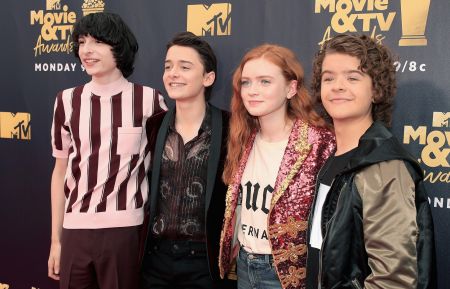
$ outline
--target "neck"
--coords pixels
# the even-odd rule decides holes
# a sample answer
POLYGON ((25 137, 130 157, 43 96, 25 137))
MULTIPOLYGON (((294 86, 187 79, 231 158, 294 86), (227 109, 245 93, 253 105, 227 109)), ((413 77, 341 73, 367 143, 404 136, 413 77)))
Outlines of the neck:
POLYGON ((200 100, 196 101, 183 102, 177 101, 176 103, 175 126, 176 130, 181 136, 185 144, 196 136, 197 136, 206 112, 206 103, 203 97, 198 99, 200 100))
POLYGON ((341 155, 357 147, 359 143, 361 137, 373 123, 372 119, 359 122, 353 121, 345 122, 334 122, 334 127, 336 138, 337 149, 335 155, 341 155))
POLYGON ((186 102, 176 101, 176 110, 175 121, 176 125, 191 125, 198 124, 199 128, 204 117, 206 110, 206 103, 204 99, 198 99, 198 100, 186 102))
POLYGON ((97 95, 113 95, 118 93, 124 90, 125 86, 128 82, 121 74, 120 77, 116 79, 113 81, 102 83, 97 82, 96 79, 93 78, 91 82, 90 81, 90 86, 92 90, 93 93, 97 95))
POLYGON ((260 134, 261 138, 265 141, 271 142, 275 142, 284 140, 289 137, 294 121, 286 116, 282 118, 275 118, 270 120, 266 119, 259 118, 260 130, 260 134))
POLYGON ((116 81, 122 78, 123 78, 123 76, 120 70, 116 68, 113 72, 108 74, 109 75, 97 76, 92 76, 92 82, 93 82, 99 85, 107 85, 116 81))

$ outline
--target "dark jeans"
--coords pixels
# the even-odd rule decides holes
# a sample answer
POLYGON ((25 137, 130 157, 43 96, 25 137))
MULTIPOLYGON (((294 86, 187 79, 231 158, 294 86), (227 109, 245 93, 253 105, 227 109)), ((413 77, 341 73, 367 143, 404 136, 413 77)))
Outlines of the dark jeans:
POLYGON ((161 288, 174 289, 181 288, 186 289, 190 288, 195 289, 203 288, 208 289, 222 288, 221 283, 213 281, 210 276, 206 251, 206 244, 203 242, 177 241, 171 241, 165 240, 149 246, 150 249, 145 254, 142 273, 142 289, 157 289, 161 288))

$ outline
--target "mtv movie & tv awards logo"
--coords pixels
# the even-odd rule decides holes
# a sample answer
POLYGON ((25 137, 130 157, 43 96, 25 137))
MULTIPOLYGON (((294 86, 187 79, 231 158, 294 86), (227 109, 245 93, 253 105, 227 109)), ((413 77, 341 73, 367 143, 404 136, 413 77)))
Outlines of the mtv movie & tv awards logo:
MULTIPOLYGON (((43 55, 62 53, 69 54, 73 51, 73 42, 71 38, 73 27, 77 20, 77 13, 66 4, 61 3, 61 0, 46 0, 45 4, 45 9, 35 10, 30 11, 30 26, 40 26, 39 34, 38 34, 35 45, 33 48, 35 59, 43 55)), ((78 63, 35 63, 35 71, 74 71, 78 63)), ((105 6, 104 0, 85 0, 81 6, 84 15, 103 11, 105 6)))
MULTIPOLYGON (((321 41, 318 43, 321 47, 325 41, 333 37, 332 32, 339 34, 361 32, 369 34, 380 43, 385 39, 384 33, 390 30, 397 13, 389 5, 392 0, 315 0, 314 12, 317 14, 330 13, 331 15, 330 24, 325 31, 321 41)), ((398 46, 426 46, 427 44, 425 33, 430 3, 431 0, 401 0, 401 25, 402 35, 398 42, 398 46)))
MULTIPOLYGON (((447 188, 450 181, 450 132, 449 130, 450 112, 433 112, 431 126, 421 125, 417 126, 407 125, 404 126, 403 141, 404 144, 418 143, 421 147, 421 152, 418 160, 425 169, 424 172, 425 181, 432 184, 440 184, 447 188)), ((446 197, 447 201, 445 202, 443 197, 441 198, 436 198, 432 204, 435 207, 445 207, 450 210, 450 197, 446 197)))
POLYGON ((46 10, 34 10, 30 12, 30 26, 39 25, 41 28, 40 33, 37 38, 36 44, 34 48, 34 53, 35 57, 39 56, 43 54, 63 52, 66 53, 70 53, 73 48, 73 44, 71 40, 71 33, 73 28, 73 24, 76 22, 77 18, 76 12, 70 11, 68 5, 61 5, 60 0, 47 0, 46 5, 46 10))
POLYGON ((187 5, 187 26, 186 30, 191 32, 199 36, 222 36, 231 35, 231 3, 215 3, 210 5, 202 4, 187 5))

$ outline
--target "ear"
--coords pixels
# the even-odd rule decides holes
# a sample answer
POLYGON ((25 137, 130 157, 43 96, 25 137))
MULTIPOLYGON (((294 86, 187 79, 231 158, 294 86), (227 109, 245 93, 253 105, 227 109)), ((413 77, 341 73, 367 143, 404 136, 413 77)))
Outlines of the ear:
POLYGON ((214 71, 210 71, 212 72, 205 73, 203 79, 203 83, 204 87, 208 87, 212 85, 214 83, 215 79, 215 73, 214 71))
POLYGON ((372 103, 374 104, 378 103, 381 98, 377 91, 374 89, 372 89, 372 103))
POLYGON ((289 89, 287 95, 287 99, 290 99, 297 94, 297 84, 298 84, 297 80, 293 80, 291 81, 290 81, 289 85, 289 89))

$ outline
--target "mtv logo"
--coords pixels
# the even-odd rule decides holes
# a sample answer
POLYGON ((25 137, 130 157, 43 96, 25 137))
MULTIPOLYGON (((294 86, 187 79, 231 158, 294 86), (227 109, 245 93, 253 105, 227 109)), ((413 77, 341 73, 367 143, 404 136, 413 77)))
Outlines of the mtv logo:
POLYGON ((187 5, 187 28, 186 30, 191 32, 198 36, 203 36, 207 35, 212 36, 216 36, 231 35, 231 3, 215 3, 211 5, 199 4, 187 5))
POLYGON ((432 126, 435 127, 449 127, 449 124, 450 112, 445 113, 441 112, 433 112, 433 117, 432 126))
POLYGON ((61 0, 46 0, 46 10, 60 10, 61 8, 61 0))
POLYGON ((16 139, 27 140, 31 140, 31 117, 29 113, 20 112, 16 113, 8 112, 0 112, 0 138, 16 139))

